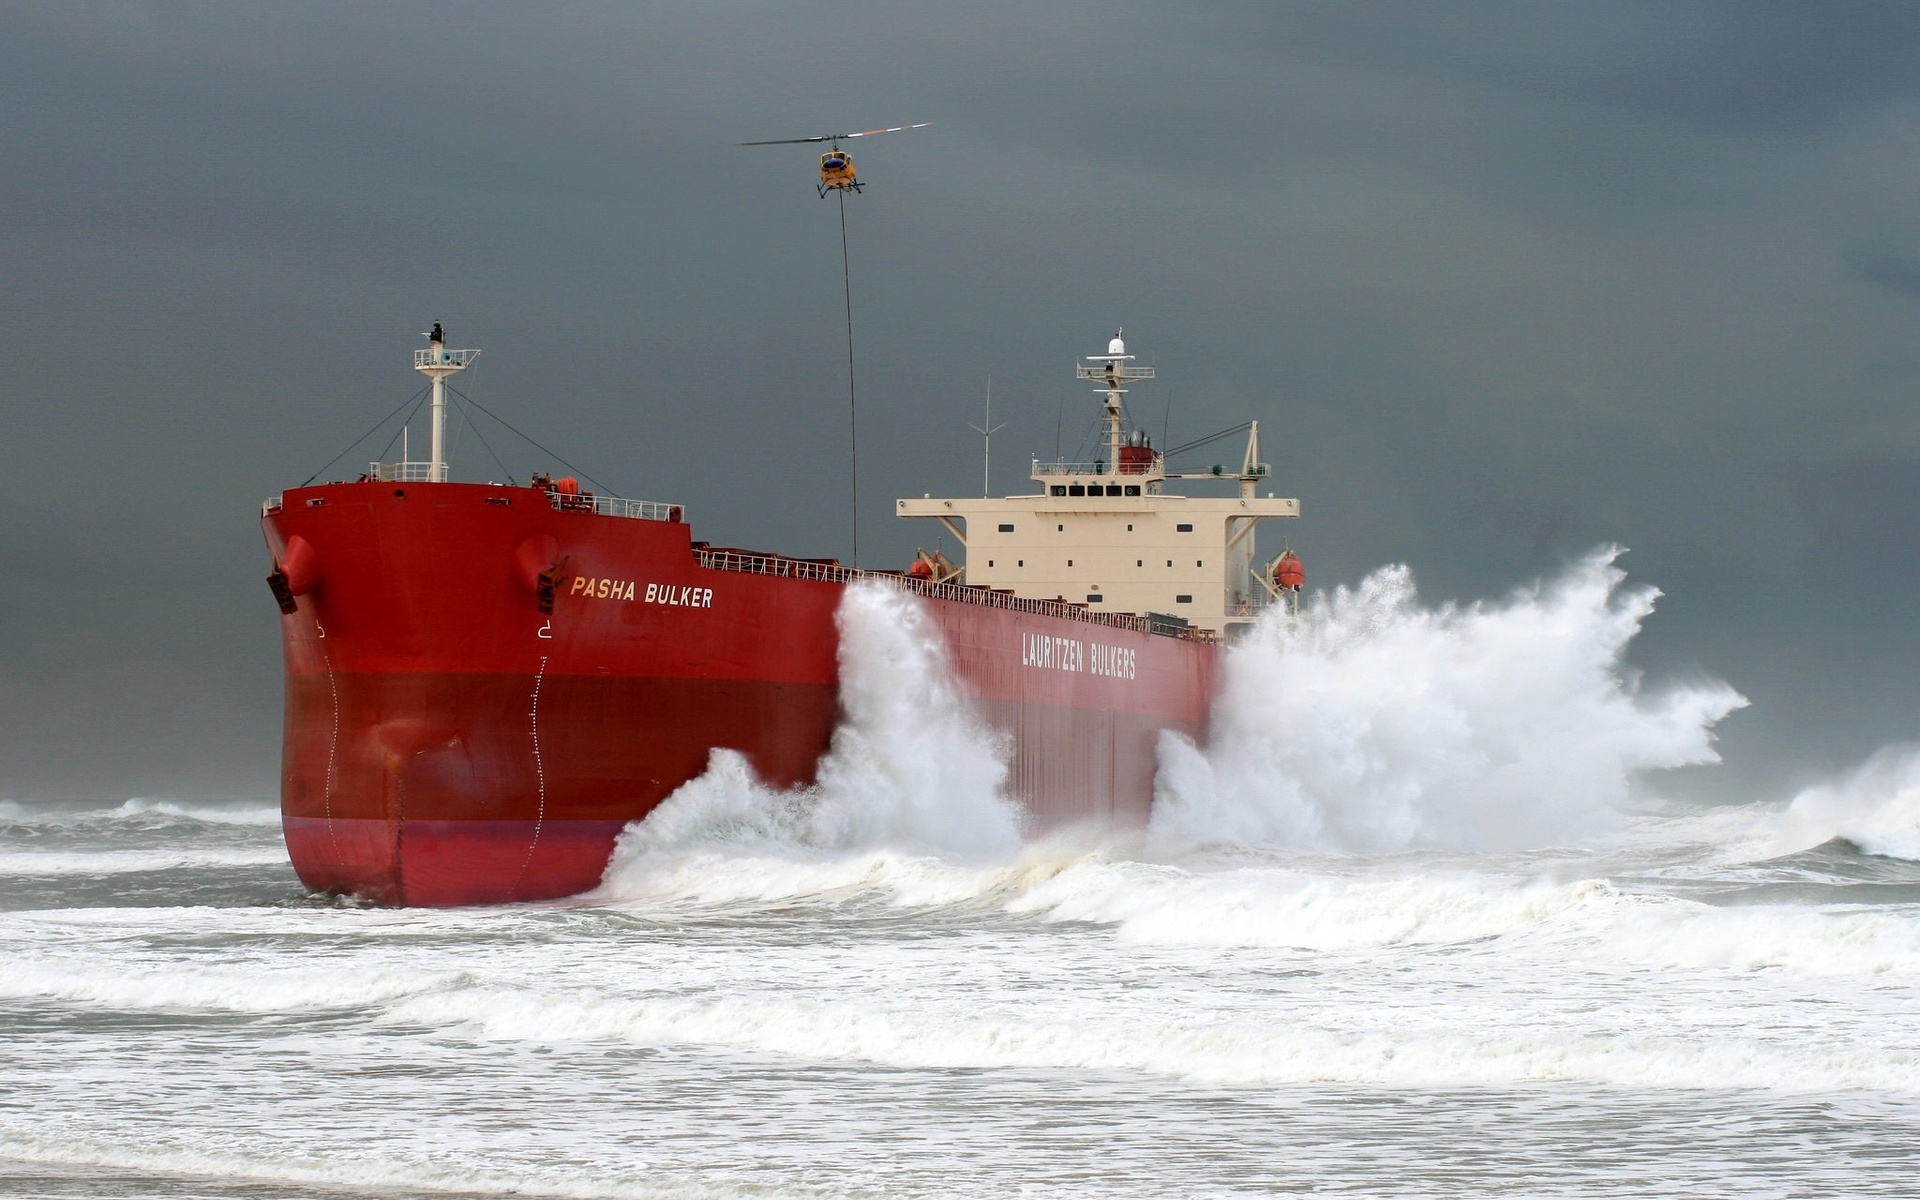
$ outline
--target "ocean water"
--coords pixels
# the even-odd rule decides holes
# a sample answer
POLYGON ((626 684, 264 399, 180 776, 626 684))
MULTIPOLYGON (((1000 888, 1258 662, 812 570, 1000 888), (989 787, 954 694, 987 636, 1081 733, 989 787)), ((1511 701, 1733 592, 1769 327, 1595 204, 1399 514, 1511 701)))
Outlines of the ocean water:
POLYGON ((196 801, 0 802, 0 1195, 23 1197, 567 1197, 1914 1196, 1920 1171, 1920 750, 1896 747, 1803 794, 1710 808, 1665 796, 1670 768, 1712 760, 1711 727, 1743 701, 1723 684, 1658 685, 1621 668, 1621 655, 1654 603, 1601 553, 1528 590, 1474 607, 1427 607, 1395 568, 1237 646, 1211 743, 1167 742, 1153 827, 1028 837, 1002 794, 1001 746, 970 717, 912 603, 888 592, 854 592, 843 611, 848 716, 814 792, 772 792, 729 754, 626 836, 599 892, 563 903, 452 911, 383 910, 306 894, 286 864, 273 806, 196 801))

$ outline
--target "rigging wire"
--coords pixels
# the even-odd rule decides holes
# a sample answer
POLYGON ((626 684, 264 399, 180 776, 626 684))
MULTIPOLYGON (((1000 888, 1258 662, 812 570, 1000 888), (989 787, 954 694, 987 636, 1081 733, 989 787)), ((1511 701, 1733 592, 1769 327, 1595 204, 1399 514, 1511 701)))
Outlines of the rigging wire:
POLYGON ((447 433, 444 451, 445 460, 449 462, 457 456, 460 448, 459 439, 462 433, 471 423, 466 413, 459 406, 450 404, 454 417, 453 428, 447 433))
POLYGON ((374 434, 389 421, 403 410, 423 397, 431 385, 423 385, 421 389, 413 394, 359 437, 349 444, 305 480, 300 486, 307 486, 352 450, 374 434))
POLYGON ((607 494, 616 494, 614 489, 608 487, 580 468, 571 463, 522 432, 493 412, 449 385, 447 390, 458 397, 514 434, 607 494))
POLYGON ((466 413, 464 409, 454 406, 456 423, 448 435, 444 458, 449 461, 456 456, 460 448, 460 438, 464 431, 473 425, 470 414, 466 413))
POLYGON ((461 413, 466 428, 470 429, 481 442, 510 485, 518 486, 517 481, 488 442, 477 423, 472 421, 462 408, 461 413))
POLYGON ((854 344, 851 311, 850 274, 845 217, 845 190, 838 193, 840 227, 843 261, 843 291, 845 298, 849 375, 850 469, 850 497, 852 544, 852 561, 855 568, 859 566, 858 531, 857 408, 855 398, 854 344))
POLYGON ((420 395, 413 408, 379 453, 378 459, 384 461, 395 442, 399 441, 426 400, 425 395, 420 395))
POLYGON ((1056 433, 1055 462, 1061 461, 1061 441, 1066 389, 1064 385, 1060 388, 1056 417, 1056 433))

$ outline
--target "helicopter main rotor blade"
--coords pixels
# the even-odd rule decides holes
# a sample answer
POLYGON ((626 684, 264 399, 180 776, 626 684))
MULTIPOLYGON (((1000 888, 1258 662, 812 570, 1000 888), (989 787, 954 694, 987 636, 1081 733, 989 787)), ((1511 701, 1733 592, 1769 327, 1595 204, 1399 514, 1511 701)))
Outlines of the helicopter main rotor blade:
POLYGON ((871 136, 889 132, 896 132, 928 127, 933 122, 927 122, 904 126, 870 130, 859 132, 786 139, 779 139, 738 143, 739 146, 753 146, 785 144, 822 143, 871 136))
POLYGON ((931 125, 931 121, 912 125, 871 130, 855 133, 844 134, 839 136, 848 139, 875 135, 890 132, 895 132, 927 127, 931 125))

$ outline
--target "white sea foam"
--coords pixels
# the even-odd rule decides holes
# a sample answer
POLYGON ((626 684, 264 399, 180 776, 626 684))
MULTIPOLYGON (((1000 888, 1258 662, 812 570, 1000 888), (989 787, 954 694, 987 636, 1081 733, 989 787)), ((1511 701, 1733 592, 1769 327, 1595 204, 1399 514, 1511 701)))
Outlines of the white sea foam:
POLYGON ((62 827, 109 824, 120 821, 137 820, 149 824, 169 818, 184 822, 245 826, 278 826, 282 820, 278 807, 240 802, 195 802, 148 798, 131 798, 117 805, 88 807, 49 803, 0 800, 0 821, 31 825, 62 827))
MULTIPOLYGON (((773 849, 802 855, 869 850, 980 861, 1012 856, 1020 844, 1020 819, 1016 808, 1003 794, 1007 754, 1003 741, 974 716, 953 680, 942 640, 914 596, 890 587, 868 582, 847 588, 838 613, 841 720, 813 787, 781 792, 758 781, 744 757, 733 750, 714 750, 708 771, 680 788, 643 821, 625 830, 602 887, 605 894, 658 894, 663 874, 676 874, 675 856, 773 849)), ((866 859, 818 865, 832 880, 867 871, 866 859)))
POLYGON ((231 868, 287 864, 286 850, 279 847, 222 849, 193 847, 174 849, 146 849, 78 851, 64 850, 0 852, 0 876, 83 876, 132 874, 174 870, 231 868))
POLYGON ((70 957, 15 958, 0 980, 0 998, 65 1002, 121 1010, 195 1010, 240 1013, 306 1012, 362 1008, 385 1004, 416 993, 452 985, 466 977, 457 972, 400 969, 296 968, 261 969, 249 964, 214 966, 188 962, 167 966, 112 966, 100 961, 70 957))
POLYGON ((1920 744, 1898 744, 1883 748, 1857 767, 1833 781, 1809 787, 1799 792, 1781 817, 1772 849, 1778 854, 1809 848, 1839 836, 1869 854, 1920 861, 1920 744))
POLYGON ((1054 921, 1085 921, 1114 926, 1121 943, 1169 946, 1266 947, 1318 952, 1342 952, 1403 946, 1462 944, 1526 931, 1581 907, 1616 899, 1614 888, 1599 879, 1552 883, 1445 872, 1402 877, 1365 875, 1345 878, 1270 867, 1203 873, 1136 863, 1085 860, 1022 892, 1008 904, 1009 911, 1039 913, 1054 921))
POLYGON ((707 1182, 693 1173, 649 1170, 645 1166, 579 1165, 563 1154, 554 1161, 530 1163, 499 1154, 499 1147, 474 1139, 453 1148, 439 1142, 392 1144, 393 1134, 383 1129, 378 1153, 369 1152, 371 1139, 319 1153, 307 1138, 289 1137, 284 1129, 243 1138, 225 1130, 214 1136, 203 1130, 140 1128, 134 1136, 88 1135, 67 1123, 0 1132, 0 1157, 11 1163, 70 1170, 93 1182, 102 1170, 175 1177, 176 1195, 203 1194, 193 1185, 200 1180, 218 1180, 218 1194, 233 1195, 233 1182, 245 1181, 274 1188, 303 1187, 366 1195, 441 1193, 458 1195, 541 1196, 580 1200, 783 1200, 787 1197, 820 1200, 820 1189, 759 1184, 732 1186, 707 1182))
POLYGON ((608 1042, 655 1047, 703 1047, 907 1069, 1091 1071, 1155 1075, 1214 1084, 1273 1085, 1337 1082, 1411 1087, 1503 1085, 1555 1079, 1654 1088, 1760 1088, 1809 1092, 1861 1087, 1920 1095, 1920 1056, 1899 1032, 1876 1050, 1856 1027, 1813 1032, 1795 1023, 1789 1039, 1766 1027, 1778 1009, 1716 1015, 1711 992, 1683 992, 1650 976, 1635 989, 1642 998, 1595 1010, 1589 1002, 1538 992, 1537 981, 1481 977, 1467 969, 1396 996, 1393 971, 1382 972, 1357 993, 1353 981, 1310 971, 1293 987, 1237 978, 1238 991, 1196 984, 1190 990, 1130 997, 1121 984, 1135 971, 1157 980, 1169 966, 1057 963, 1012 989, 971 986, 1009 968, 1005 961, 947 967, 948 986, 934 991, 917 971, 913 987, 889 991, 890 967, 853 956, 836 956, 833 967, 847 983, 826 990, 808 973, 776 986, 735 987, 669 995, 598 990, 449 988, 405 998, 382 1015, 386 1021, 511 1042, 558 1043, 608 1042), (1086 981, 1117 970, 1112 983, 1091 989, 1086 981))
POLYGON ((1652 770, 1716 761, 1711 726, 1747 701, 1723 684, 1676 685, 1648 694, 1621 659, 1659 594, 1649 587, 1627 588, 1613 548, 1572 563, 1557 579, 1517 591, 1500 603, 1423 608, 1406 566, 1383 567, 1358 585, 1316 598, 1297 619, 1273 610, 1228 655, 1210 741, 1204 750, 1171 733, 1163 738, 1154 829, 1163 846, 1228 842, 1364 852, 1416 847, 1501 848, 1562 843, 1612 826, 1636 776, 1652 770))

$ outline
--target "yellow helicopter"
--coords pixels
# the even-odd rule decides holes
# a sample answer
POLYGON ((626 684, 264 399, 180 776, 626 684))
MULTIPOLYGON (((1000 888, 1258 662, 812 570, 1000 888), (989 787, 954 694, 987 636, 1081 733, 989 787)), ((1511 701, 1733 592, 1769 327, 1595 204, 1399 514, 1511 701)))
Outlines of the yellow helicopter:
POLYGON ((816 190, 822 200, 831 191, 860 193, 864 185, 858 180, 851 155, 839 147, 838 141, 928 127, 932 122, 851 133, 739 143, 744 146, 815 143, 830 143, 830 149, 821 156, 819 170, 820 180, 816 190))

